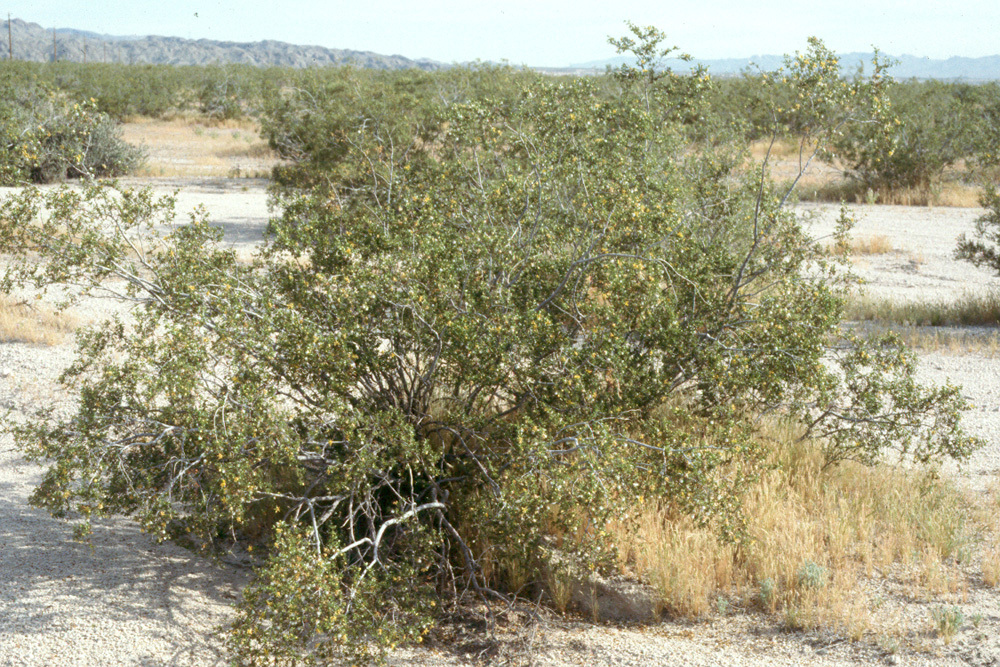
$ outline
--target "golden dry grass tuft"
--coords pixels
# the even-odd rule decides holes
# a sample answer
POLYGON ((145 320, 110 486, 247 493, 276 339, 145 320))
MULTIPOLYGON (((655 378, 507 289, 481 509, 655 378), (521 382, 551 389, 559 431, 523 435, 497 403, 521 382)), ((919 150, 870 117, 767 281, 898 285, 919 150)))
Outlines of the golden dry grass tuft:
POLYGON ((947 181, 924 188, 903 188, 874 190, 865 186, 827 171, 827 178, 809 180, 803 183, 799 193, 799 200, 837 203, 842 202, 861 204, 876 204, 908 206, 978 207, 981 188, 975 185, 956 180, 947 181))
POLYGON ((7 343, 14 342, 51 346, 62 343, 68 336, 74 332, 78 324, 75 318, 63 312, 56 312, 42 305, 29 305, 23 302, 18 302, 8 297, 0 297, 0 341, 7 343))
POLYGON ((1000 583, 1000 542, 995 536, 984 550, 981 565, 983 580, 984 584, 990 587, 997 587, 1000 583))
POLYGON ((665 610, 671 614, 689 618, 703 617, 709 613, 712 601, 719 595, 727 593, 733 584, 733 570, 735 562, 735 545, 721 543, 712 529, 696 526, 691 518, 675 512, 668 506, 653 505, 641 512, 635 534, 619 533, 619 552, 622 558, 630 561, 630 567, 643 574, 658 592, 665 610))
POLYGON ((987 500, 981 508, 977 519, 984 527, 984 537, 980 565, 983 583, 987 586, 993 588, 1000 586, 1000 477, 995 481, 987 494, 987 500))
POLYGON ((743 499, 746 539, 736 543, 721 541, 712 526, 699 526, 669 505, 653 503, 641 509, 633 527, 617 526, 613 531, 620 555, 622 569, 634 571, 657 589, 665 607, 674 616, 698 618, 712 614, 713 600, 735 598, 745 606, 776 614, 788 629, 828 628, 856 640, 876 630, 875 607, 865 592, 864 580, 900 565, 907 583, 931 595, 959 592, 966 583, 960 567, 972 531, 967 524, 967 499, 951 482, 934 471, 890 466, 867 467, 851 462, 825 467, 821 445, 800 440, 793 427, 772 425, 767 436, 772 455, 743 499))
POLYGON ((779 160, 798 159, 800 152, 800 147, 803 152, 809 147, 802 148, 798 142, 788 139, 780 139, 773 142, 769 140, 761 140, 755 141, 750 144, 750 157, 756 162, 762 162, 766 157, 770 160, 779 160))
POLYGON ((841 244, 836 244, 829 246, 828 251, 831 255, 840 256, 848 255, 855 256, 888 254, 894 249, 890 240, 887 236, 879 234, 874 234, 863 237, 851 238, 847 243, 841 244))

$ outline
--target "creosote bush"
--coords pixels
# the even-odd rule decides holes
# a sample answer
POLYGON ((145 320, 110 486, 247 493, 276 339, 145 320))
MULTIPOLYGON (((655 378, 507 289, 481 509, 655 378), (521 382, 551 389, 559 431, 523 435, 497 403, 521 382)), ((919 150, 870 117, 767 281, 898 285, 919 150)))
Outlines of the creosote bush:
MULTIPOLYGON (((837 330, 844 293, 838 261, 810 240, 762 171, 748 170, 739 147, 690 141, 713 133, 697 111, 711 82, 703 73, 664 75, 656 61, 669 53, 656 29, 632 28, 635 38, 616 42, 646 63, 601 80, 512 79, 504 94, 441 95, 417 126, 400 118, 409 111, 365 104, 346 113, 336 96, 314 98, 308 111, 283 106, 293 124, 332 113, 322 146, 304 148, 308 171, 292 171, 275 198, 281 209, 253 262, 238 261, 201 214, 162 237, 154 229, 172 218, 172 201, 103 186, 43 193, 30 188, 4 202, 0 223, 0 250, 12 258, 5 285, 71 283, 91 292, 124 284, 122 296, 139 304, 132 319, 112 321, 80 335, 79 359, 63 376, 81 400, 70 420, 43 413, 15 433, 22 448, 51 465, 31 499, 57 513, 131 513, 157 538, 195 535, 206 549, 237 540, 263 554, 229 638, 235 656, 249 663, 316 661, 344 652, 363 658, 422 635, 442 607, 473 595, 488 607, 517 595, 539 597, 554 562, 601 571, 615 562, 608 522, 634 511, 639 497, 662 497, 733 542, 743 539, 738 498, 763 453, 753 434, 757 415, 777 411, 802 422, 825 443, 826 461, 877 461, 890 447, 922 460, 969 455, 973 443, 959 430, 957 389, 923 389, 910 379, 913 361, 891 340, 848 342, 828 367, 828 345, 837 330), (714 474, 737 461, 737 475, 714 474)), ((863 120, 878 87, 840 80, 820 44, 790 63, 789 76, 816 113, 813 127, 863 120)))
POLYGON ((976 220, 976 228, 972 239, 968 238, 963 234, 960 238, 954 254, 957 259, 961 259, 980 267, 984 266, 1000 274, 1000 192, 992 183, 987 183, 979 202, 986 212, 976 220))
POLYGON ((38 85, 17 85, 8 81, 7 95, 0 103, 0 184, 13 185, 29 182, 44 183, 72 178, 97 178, 123 175, 137 168, 143 159, 142 151, 121 140, 116 122, 97 109, 93 100, 76 103, 38 85))

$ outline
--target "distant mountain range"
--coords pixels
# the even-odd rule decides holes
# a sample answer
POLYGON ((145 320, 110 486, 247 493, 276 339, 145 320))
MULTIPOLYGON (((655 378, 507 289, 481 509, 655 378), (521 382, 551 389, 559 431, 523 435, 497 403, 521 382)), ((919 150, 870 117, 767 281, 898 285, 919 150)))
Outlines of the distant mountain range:
MULTIPOLYGON (((409 69, 435 70, 447 67, 442 63, 424 59, 414 60, 398 55, 383 55, 370 52, 296 45, 271 40, 243 43, 156 36, 115 36, 64 28, 50 29, 18 19, 10 19, 10 28, 13 59, 50 63, 55 56, 59 61, 88 62, 106 62, 193 65, 238 63, 251 65, 299 67, 352 64, 359 67, 378 69, 409 69)), ((7 58, 10 52, 7 21, 0 23, 0 57, 7 58)))
MULTIPOLYGON (((881 55, 896 63, 888 72, 896 79, 935 79, 977 82, 1000 80, 1000 55, 975 58, 953 57, 946 59, 934 59, 909 55, 893 56, 881 55)), ((754 71, 758 69, 768 71, 775 70, 783 65, 784 56, 770 55, 761 55, 748 58, 716 59, 695 59, 692 63, 670 58, 663 63, 667 66, 678 71, 686 70, 698 64, 704 65, 713 76, 733 76, 747 70, 754 71)), ((838 54, 843 71, 847 74, 854 73, 860 64, 870 71, 873 53, 855 53, 838 54)), ((604 69, 608 66, 617 67, 630 60, 624 56, 610 59, 577 64, 571 67, 577 69, 604 69)))
MULTIPOLYGON (((414 60, 400 55, 384 55, 371 52, 298 45, 269 40, 256 42, 235 42, 156 36, 116 36, 65 28, 51 29, 19 19, 12 19, 9 26, 12 39, 12 51, 14 59, 47 62, 54 60, 80 62, 107 62, 191 65, 239 63, 252 65, 299 67, 352 64, 363 68, 438 70, 451 65, 427 59, 414 60)), ((1000 55, 975 58, 954 57, 941 60, 905 55, 897 57, 888 56, 899 63, 890 70, 895 78, 962 80, 971 82, 1000 80, 1000 55)), ((749 69, 775 70, 783 64, 783 56, 764 55, 747 58, 695 60, 692 64, 673 59, 665 64, 677 70, 689 69, 693 64, 704 64, 714 76, 732 76, 749 69)), ((608 66, 616 67, 628 60, 623 57, 574 64, 564 68, 535 68, 541 71, 556 74, 584 74, 602 71, 608 66)), ((846 73, 854 72, 859 64, 870 63, 872 54, 851 53, 839 55, 846 73)), ((7 57, 9 52, 7 21, 0 23, 0 57, 7 57)))

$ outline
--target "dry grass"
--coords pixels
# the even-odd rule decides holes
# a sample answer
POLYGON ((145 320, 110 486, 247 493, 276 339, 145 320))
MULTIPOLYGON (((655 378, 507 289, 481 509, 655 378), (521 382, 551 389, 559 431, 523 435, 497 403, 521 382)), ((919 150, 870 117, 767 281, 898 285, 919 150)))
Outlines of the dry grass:
POLYGON ((889 238, 883 235, 878 234, 874 234, 864 237, 852 238, 845 244, 834 244, 829 247, 828 251, 831 255, 840 256, 848 255, 853 256, 873 255, 886 254, 893 251, 893 247, 889 238))
MULTIPOLYGON (((836 161, 830 163, 815 159, 797 182, 796 192, 798 200, 840 203, 875 204, 914 206, 978 207, 982 188, 969 182, 969 172, 963 162, 945 171, 941 181, 922 188, 872 189, 845 177, 845 165, 836 161)), ((771 176, 774 181, 787 187, 798 176, 811 152, 812 146, 804 146, 801 151, 798 143, 782 139, 771 145, 769 141, 754 142, 750 148, 751 159, 759 165, 765 157, 770 146, 769 164, 771 176)))
POLYGON ((719 542, 713 530, 697 527, 689 517, 674 512, 672 508, 654 505, 649 507, 640 514, 637 532, 633 534, 619 533, 619 546, 622 559, 630 561, 628 565, 644 575, 659 593, 665 609, 672 614, 690 618, 706 617, 711 608, 711 602, 718 596, 729 592, 732 585, 736 554, 734 545, 719 542))
POLYGON ((850 321, 869 321, 890 325, 919 326, 992 326, 1000 323, 1000 292, 992 291, 984 293, 969 293, 954 301, 904 301, 860 295, 854 295, 847 301, 844 318, 850 321))
POLYGON ((753 142, 750 146, 750 156, 756 162, 762 162, 766 156, 771 160, 783 160, 798 159, 800 151, 800 146, 798 142, 787 139, 781 139, 776 141, 772 144, 770 140, 760 140, 753 142))
POLYGON ((796 192, 809 192, 839 178, 841 173, 837 166, 814 160, 805 167, 812 150, 809 146, 800 147, 796 141, 780 140, 771 145, 769 141, 754 142, 750 147, 750 159, 758 167, 767 156, 768 160, 768 167, 771 178, 783 188, 788 187, 797 177, 796 192), (800 174, 804 168, 806 172, 800 174))
POLYGON ((1000 330, 987 332, 979 331, 943 330, 935 328, 910 326, 908 327, 886 327, 885 329, 893 331, 908 348, 929 352, 936 352, 954 355, 963 355, 974 354, 984 357, 1000 357, 1000 330))
POLYGON ((876 613, 864 590, 863 581, 899 565, 907 583, 931 596, 958 591, 966 584, 960 568, 969 536, 966 499, 949 481, 930 472, 886 466, 871 468, 849 462, 825 469, 820 445, 798 442, 793 429, 774 427, 769 434, 772 458, 743 500, 748 540, 738 545, 718 540, 712 527, 700 527, 668 505, 650 503, 639 512, 638 529, 618 528, 615 533, 623 569, 633 570, 657 588, 668 611, 677 616, 696 618, 711 614, 712 602, 723 596, 779 616, 788 629, 830 628, 856 640, 874 630, 876 613))
POLYGON ((213 121, 200 117, 179 116, 171 119, 134 119, 122 126, 122 137, 130 143, 144 147, 148 154, 147 163, 137 175, 148 177, 266 177, 279 161, 276 155, 259 136, 258 127, 255 122, 248 120, 213 121))
POLYGON ((997 587, 1000 583, 1000 543, 995 534, 990 542, 984 550, 981 565, 983 580, 984 584, 990 587, 997 587))
POLYGON ((983 583, 987 586, 993 588, 1000 586, 1000 478, 997 478, 986 495, 986 501, 979 509, 977 520, 984 528, 984 536, 980 566, 983 583))
POLYGON ((42 305, 33 306, 22 302, 17 302, 7 297, 0 297, 0 341, 7 343, 14 342, 51 346, 61 343, 74 332, 78 324, 75 318, 64 313, 56 312, 42 305))
POLYGON ((799 191, 799 200, 837 203, 842 202, 872 205, 876 204, 912 206, 978 207, 982 188, 956 180, 933 185, 928 188, 908 188, 873 190, 858 183, 833 174, 827 173, 832 177, 827 179, 815 179, 803 183, 799 191))

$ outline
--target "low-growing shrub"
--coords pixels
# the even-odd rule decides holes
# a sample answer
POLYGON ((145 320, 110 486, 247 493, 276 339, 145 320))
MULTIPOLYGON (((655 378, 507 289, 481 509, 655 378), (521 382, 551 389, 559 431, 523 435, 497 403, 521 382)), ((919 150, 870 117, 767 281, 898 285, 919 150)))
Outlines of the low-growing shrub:
POLYGON ((828 578, 828 569, 810 560, 806 560, 800 568, 797 575, 799 587, 811 589, 823 588, 827 584, 828 578))
POLYGON ((38 87, 12 89, 0 104, 0 183, 8 185, 27 182, 44 183, 72 178, 97 178, 124 175, 138 167, 144 159, 141 150, 124 142, 120 137, 117 125, 111 118, 97 110, 93 102, 72 103, 61 96, 38 87))

